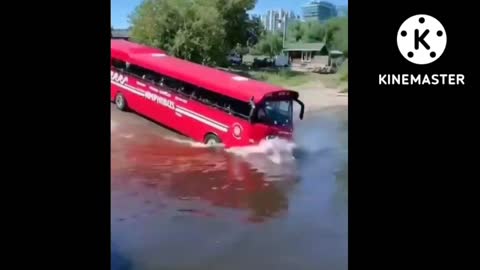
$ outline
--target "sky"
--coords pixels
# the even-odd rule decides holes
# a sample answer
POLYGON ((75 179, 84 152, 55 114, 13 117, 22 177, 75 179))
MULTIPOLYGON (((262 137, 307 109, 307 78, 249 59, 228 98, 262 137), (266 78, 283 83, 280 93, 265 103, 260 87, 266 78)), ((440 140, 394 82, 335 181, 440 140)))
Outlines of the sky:
MULTIPOLYGON (((111 0, 111 23, 114 28, 126 28, 129 26, 128 19, 129 14, 131 14, 135 8, 143 0, 111 0)), ((257 4, 254 10, 248 13, 258 14, 262 14, 271 9, 278 9, 293 10, 297 15, 301 15, 300 11, 302 5, 308 2, 308 0, 257 0, 257 4)), ((326 0, 333 4, 338 5, 348 5, 348 0, 326 0)))

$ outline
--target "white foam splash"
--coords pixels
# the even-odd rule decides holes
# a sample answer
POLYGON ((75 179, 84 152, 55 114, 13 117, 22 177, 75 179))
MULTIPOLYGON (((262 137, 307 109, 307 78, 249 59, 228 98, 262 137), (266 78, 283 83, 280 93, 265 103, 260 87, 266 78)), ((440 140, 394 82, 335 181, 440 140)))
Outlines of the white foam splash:
POLYGON ((276 164, 281 164, 285 162, 290 162, 294 160, 293 151, 296 147, 295 143, 282 139, 275 138, 277 139, 265 140, 262 141, 258 144, 250 146, 238 147, 233 147, 226 150, 226 151, 240 156, 244 158, 254 155, 264 155, 272 162, 276 164))
MULTIPOLYGON (((282 139, 275 138, 270 140, 262 140, 259 144, 248 146, 225 148, 220 145, 221 149, 226 150, 224 151, 239 157, 251 165, 254 170, 264 173, 267 177, 263 180, 268 181, 280 180, 283 178, 273 177, 268 177, 270 176, 290 174, 294 172, 295 160, 293 153, 296 147, 296 143, 282 139)), ((200 142, 196 142, 188 139, 184 139, 176 137, 166 137, 166 139, 182 144, 197 148, 207 148, 211 147, 200 142)), ((222 166, 214 166, 206 170, 203 172, 214 171, 224 167, 222 166)))
MULTIPOLYGON (((286 140, 275 138, 277 139, 265 140, 262 141, 258 144, 249 146, 235 147, 225 149, 225 151, 241 157, 247 159, 254 155, 259 156, 265 156, 272 162, 276 164, 282 164, 286 162, 290 162, 294 159, 293 152, 296 147, 295 143, 286 140)), ((197 148, 208 148, 212 147, 221 148, 225 147, 221 144, 215 145, 207 145, 203 143, 194 141, 187 139, 183 139, 176 137, 168 136, 164 138, 177 143, 184 144, 197 148)))
MULTIPOLYGON (((254 170, 265 174, 264 181, 278 181, 284 179, 284 177, 277 177, 280 175, 284 176, 287 175, 295 174, 296 170, 295 166, 296 164, 293 152, 296 147, 296 143, 281 139, 273 139, 262 141, 256 145, 248 146, 227 148, 221 147, 225 152, 233 155, 248 163, 254 170)), ((224 170, 226 166, 222 156, 219 161, 214 158, 219 156, 209 154, 209 157, 197 157, 202 160, 213 159, 213 164, 201 170, 204 173, 215 171, 224 170)), ((217 147, 215 146, 209 146, 202 143, 193 141, 189 139, 185 139, 171 136, 167 136, 165 139, 191 147, 198 148, 202 148, 217 147)), ((191 165, 184 168, 175 167, 176 170, 183 170, 187 169, 191 170, 191 166, 196 166, 192 162, 192 157, 189 157, 185 162, 191 165)), ((243 180, 243 176, 240 174, 236 179, 240 181, 243 180)), ((176 159, 178 162, 178 157, 176 159)))
MULTIPOLYGON (((170 136, 166 136, 165 139, 178 143, 182 144, 186 144, 192 147, 199 148, 207 148, 212 146, 210 146, 200 142, 196 142, 188 139, 183 139, 175 137, 170 136)), ((219 146, 221 146, 220 144, 219 146)))
POLYGON ((226 149, 226 151, 234 155, 238 156, 243 160, 250 164, 253 169, 264 174, 264 181, 282 181, 290 176, 294 176, 297 172, 296 163, 293 153, 296 147, 296 143, 281 139, 273 139, 262 141, 256 145, 241 147, 237 147, 226 149))

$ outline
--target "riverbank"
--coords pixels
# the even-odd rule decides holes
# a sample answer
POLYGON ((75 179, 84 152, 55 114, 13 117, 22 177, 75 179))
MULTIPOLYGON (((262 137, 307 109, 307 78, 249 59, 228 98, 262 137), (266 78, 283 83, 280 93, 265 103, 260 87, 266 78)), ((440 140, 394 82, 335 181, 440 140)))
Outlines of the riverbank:
POLYGON ((306 112, 313 112, 323 110, 327 108, 338 107, 344 107, 348 106, 348 80, 341 80, 345 72, 341 72, 334 74, 322 74, 287 70, 269 69, 253 69, 243 65, 238 67, 231 67, 224 70, 235 73, 239 75, 277 85, 293 90, 298 91, 300 95, 300 99, 305 103, 306 108, 306 112))
POLYGON ((305 104, 306 113, 322 111, 333 108, 339 108, 343 111, 348 105, 348 82, 341 81, 338 74, 315 74, 310 76, 311 80, 310 80, 301 85, 295 86, 291 86, 283 85, 295 91, 299 92, 300 98, 305 104))
POLYGON ((317 87, 310 87, 306 88, 300 87, 291 89, 298 91, 300 96, 300 100, 304 101, 306 112, 313 112, 322 111, 326 109, 343 108, 348 107, 348 93, 341 93, 341 89, 336 89, 317 87))

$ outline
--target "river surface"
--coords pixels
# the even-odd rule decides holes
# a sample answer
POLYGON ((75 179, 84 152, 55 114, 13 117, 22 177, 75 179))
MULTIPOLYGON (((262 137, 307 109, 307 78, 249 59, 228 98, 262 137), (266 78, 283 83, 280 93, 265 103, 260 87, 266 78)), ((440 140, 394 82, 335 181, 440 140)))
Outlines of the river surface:
POLYGON ((255 147, 229 150, 206 148, 137 115, 117 111, 112 104, 111 155, 111 270, 143 269, 148 270, 194 269, 199 270, 253 270, 260 269, 291 270, 346 270, 348 257, 348 211, 347 204, 348 188, 347 157, 348 153, 347 136, 348 132, 346 111, 325 112, 307 115, 304 120, 297 123, 295 145, 275 140, 255 147))

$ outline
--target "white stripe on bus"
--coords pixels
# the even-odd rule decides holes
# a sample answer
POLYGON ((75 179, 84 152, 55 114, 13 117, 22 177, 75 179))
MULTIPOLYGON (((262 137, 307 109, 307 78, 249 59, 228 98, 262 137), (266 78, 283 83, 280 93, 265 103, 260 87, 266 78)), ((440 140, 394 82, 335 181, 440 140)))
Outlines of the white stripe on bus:
POLYGON ((215 124, 223 127, 227 129, 228 129, 228 126, 222 123, 216 121, 212 119, 197 113, 193 111, 180 106, 175 106, 180 109, 182 109, 181 110, 192 114, 202 118, 208 121, 215 123, 215 124))
POLYGON ((123 85, 119 83, 112 81, 111 82, 111 83, 130 92, 140 96, 143 97, 144 97, 145 93, 141 90, 127 85, 123 85))
MULTIPOLYGON (((176 110, 176 112, 189 117, 203 123, 215 128, 219 130, 224 132, 228 132, 228 126, 224 124, 218 122, 212 119, 180 106, 176 106, 175 112, 176 110)), ((123 85, 113 81, 111 81, 111 83, 117 86, 126 90, 142 97, 144 97, 145 93, 140 89, 127 85, 123 85)))
POLYGON ((171 93, 170 95, 168 92, 161 90, 160 89, 158 93, 165 96, 170 97, 171 97, 171 93))
POLYGON ((227 132, 228 130, 226 127, 222 126, 219 125, 214 122, 210 121, 206 119, 193 114, 187 111, 183 111, 181 108, 177 107, 175 111, 185 116, 187 116, 198 121, 217 129, 224 132, 227 132))

